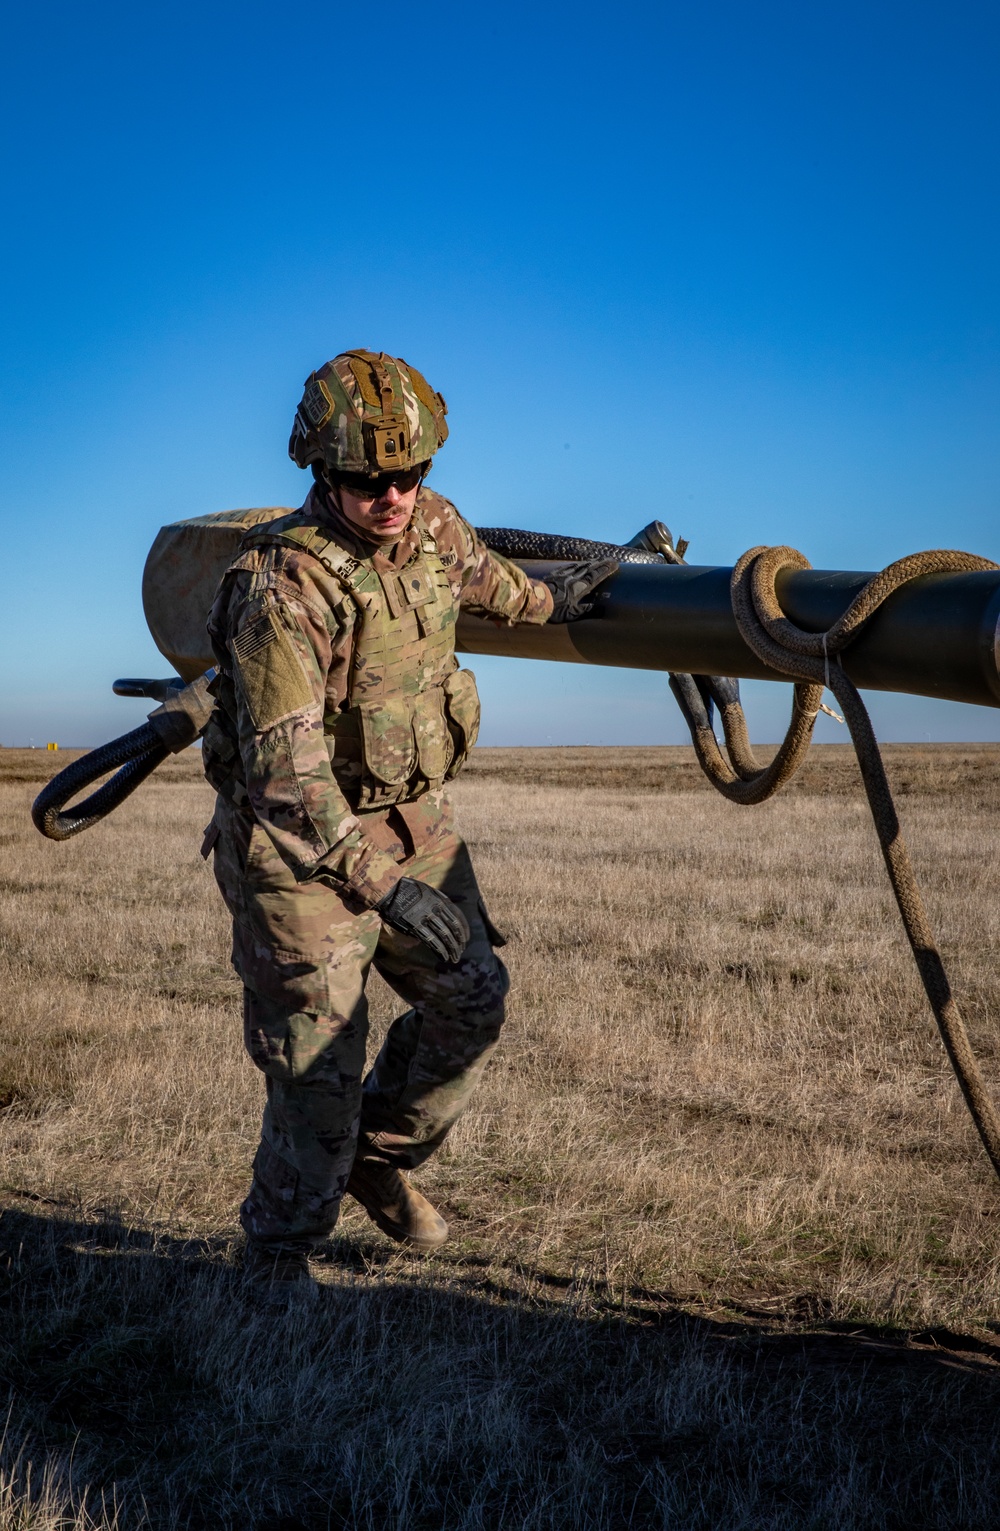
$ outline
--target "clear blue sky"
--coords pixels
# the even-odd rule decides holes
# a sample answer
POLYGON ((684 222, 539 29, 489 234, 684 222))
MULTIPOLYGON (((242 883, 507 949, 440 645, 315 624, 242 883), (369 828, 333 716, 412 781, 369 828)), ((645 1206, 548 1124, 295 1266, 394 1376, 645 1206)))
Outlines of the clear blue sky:
MULTIPOLYGON (((452 433, 433 478, 472 521, 626 538, 655 515, 691 540, 693 561, 729 563, 754 542, 792 542, 819 567, 873 568, 922 546, 959 546, 1000 559, 998 144, 1000 12, 990 3, 778 3, 414 5, 65 5, 7 8, 0 52, 4 223, 0 496, 7 578, 0 618, 0 742, 95 742, 135 725, 146 709, 110 696, 115 674, 165 672, 143 625, 138 591, 144 554, 162 522, 235 506, 300 503, 306 480, 284 455, 291 415, 306 373, 338 350, 364 344, 410 357, 448 397, 452 433)), ((653 742, 683 738, 663 676, 486 660, 476 664, 485 698, 485 742, 653 742)), ((872 697, 883 738, 1000 738, 1000 712, 872 697)), ((786 705, 784 687, 747 687, 756 738, 776 738, 786 705)))

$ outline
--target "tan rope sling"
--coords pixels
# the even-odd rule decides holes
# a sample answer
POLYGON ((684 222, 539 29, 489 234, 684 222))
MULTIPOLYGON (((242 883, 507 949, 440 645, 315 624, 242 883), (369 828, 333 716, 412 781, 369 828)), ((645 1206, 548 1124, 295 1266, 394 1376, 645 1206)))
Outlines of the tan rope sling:
POLYGON ((731 583, 732 606, 741 635, 756 656, 773 669, 795 678, 793 710, 786 736, 773 760, 763 768, 753 754, 742 709, 737 700, 719 706, 728 757, 722 753, 705 711, 692 727, 692 738, 701 769, 719 792, 736 803, 757 804, 771 797, 792 778, 807 753, 825 687, 830 689, 842 708, 853 742, 880 845, 906 934, 954 1072, 989 1158, 1000 1177, 1000 1116, 982 1077, 926 915, 869 715, 858 691, 838 658, 890 594, 908 581, 930 573, 996 570, 999 565, 971 554, 945 550, 924 551, 896 561, 870 580, 828 632, 810 634, 790 621, 780 609, 774 585, 782 569, 809 569, 810 563, 792 547, 751 548, 734 567, 731 583))

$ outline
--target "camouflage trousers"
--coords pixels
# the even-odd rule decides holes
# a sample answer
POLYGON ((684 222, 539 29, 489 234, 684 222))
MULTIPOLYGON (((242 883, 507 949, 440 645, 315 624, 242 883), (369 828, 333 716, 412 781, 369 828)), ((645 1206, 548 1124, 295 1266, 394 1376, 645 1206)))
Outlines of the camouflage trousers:
POLYGON ((471 941, 458 965, 447 967, 421 943, 384 925, 376 911, 362 909, 328 884, 297 883, 259 824, 220 797, 209 836, 214 840, 216 878, 233 918, 233 964, 244 985, 244 1036, 249 1055, 266 1076, 267 1098, 250 1191, 240 1211, 247 1237, 264 1246, 308 1251, 332 1231, 356 1153, 404 1168, 417 1167, 439 1146, 466 1105, 497 1041, 503 1020, 507 975, 490 942, 500 942, 482 903, 468 852, 445 807, 417 848, 394 840, 384 812, 376 815, 380 847, 395 853, 402 872, 443 890, 460 906, 471 928, 471 941), (368 1020, 365 986, 371 964, 411 1007, 394 1021, 369 1073, 364 1077, 368 1020))

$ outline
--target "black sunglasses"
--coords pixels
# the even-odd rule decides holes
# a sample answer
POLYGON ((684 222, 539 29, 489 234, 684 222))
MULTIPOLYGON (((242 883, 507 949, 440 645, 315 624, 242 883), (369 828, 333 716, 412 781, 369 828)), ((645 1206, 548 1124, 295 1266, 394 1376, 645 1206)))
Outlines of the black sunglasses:
POLYGON ((394 470, 375 475, 333 471, 328 473, 329 480, 335 487, 343 488, 359 498, 376 500, 382 498, 393 486, 403 495, 419 485, 428 470, 429 463, 421 463, 407 469, 394 470))

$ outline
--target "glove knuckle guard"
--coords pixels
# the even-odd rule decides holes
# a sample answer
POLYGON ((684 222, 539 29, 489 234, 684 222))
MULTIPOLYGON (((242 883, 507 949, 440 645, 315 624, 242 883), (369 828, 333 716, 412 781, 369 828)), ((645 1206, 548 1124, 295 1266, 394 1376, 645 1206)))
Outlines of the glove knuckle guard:
POLYGON ((395 928, 422 941, 446 962, 457 962, 470 938, 469 928, 463 914, 444 893, 416 879, 403 877, 376 907, 386 922, 395 928))

